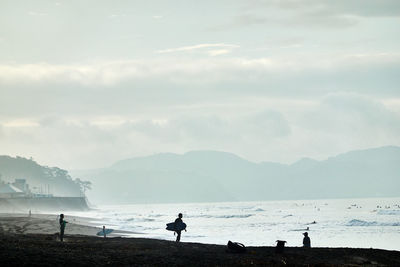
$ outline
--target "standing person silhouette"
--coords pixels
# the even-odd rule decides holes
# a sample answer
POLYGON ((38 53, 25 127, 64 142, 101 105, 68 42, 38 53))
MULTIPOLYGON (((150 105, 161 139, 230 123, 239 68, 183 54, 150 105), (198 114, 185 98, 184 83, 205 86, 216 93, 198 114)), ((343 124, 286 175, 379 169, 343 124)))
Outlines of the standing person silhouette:
POLYGON ((67 221, 64 220, 64 214, 60 214, 59 225, 60 223, 60 241, 63 242, 64 232, 66 225, 67 221))
POLYGON ((104 238, 106 238, 106 230, 104 225, 103 227, 103 231, 102 229, 103 233, 104 238))
MULTIPOLYGON (((175 231, 177 234, 176 242, 180 242, 181 234, 182 229, 178 226, 183 223, 182 218, 183 216, 181 212, 180 214, 179 212, 178 217, 175 221, 175 226, 174 224, 175 231)), ((185 230, 186 232, 186 229, 185 230)))
POLYGON ((307 248, 311 248, 311 241, 309 237, 308 238, 308 233, 306 232, 302 234, 304 235, 303 242, 303 247, 307 248))

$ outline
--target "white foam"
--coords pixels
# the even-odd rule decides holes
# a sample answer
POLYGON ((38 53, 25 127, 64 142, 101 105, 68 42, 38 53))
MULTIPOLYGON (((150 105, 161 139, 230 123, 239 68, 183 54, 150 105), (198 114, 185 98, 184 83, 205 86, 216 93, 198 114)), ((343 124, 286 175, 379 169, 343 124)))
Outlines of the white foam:
POLYGON ((377 214, 382 215, 400 215, 400 210, 379 210, 377 213, 377 214))

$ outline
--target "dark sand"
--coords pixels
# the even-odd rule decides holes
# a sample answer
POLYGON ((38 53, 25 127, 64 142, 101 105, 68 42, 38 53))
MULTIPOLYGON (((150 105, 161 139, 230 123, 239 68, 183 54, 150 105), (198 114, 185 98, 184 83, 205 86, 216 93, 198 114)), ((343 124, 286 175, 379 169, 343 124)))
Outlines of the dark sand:
MULTIPOLYGON (((31 233, 21 230, 25 224, 25 229, 32 227, 40 221, 42 226, 46 224, 46 219, 9 217, 0 217, 0 266, 22 266, 26 265, 43 266, 101 266, 105 265, 112 266, 271 266, 275 265, 322 266, 400 266, 400 251, 391 251, 375 249, 335 248, 318 248, 306 249, 295 247, 286 247, 283 254, 276 254, 274 247, 248 247, 246 253, 239 254, 228 252, 226 246, 194 243, 177 243, 169 241, 151 239, 114 237, 105 239, 89 235, 69 234, 67 225, 65 243, 59 242, 55 233, 31 233), (14 221, 23 225, 18 227, 19 231, 13 231, 11 225, 14 221)), ((98 231, 95 227, 92 231, 98 231)))

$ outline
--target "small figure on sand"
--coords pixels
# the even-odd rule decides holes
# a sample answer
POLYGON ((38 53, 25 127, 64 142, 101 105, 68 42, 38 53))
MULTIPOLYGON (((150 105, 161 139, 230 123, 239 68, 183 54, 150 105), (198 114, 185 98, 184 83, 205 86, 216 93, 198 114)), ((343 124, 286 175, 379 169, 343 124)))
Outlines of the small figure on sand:
POLYGON ((103 233, 105 239, 106 237, 106 230, 104 225, 103 227, 103 233))
POLYGON ((67 224, 68 222, 64 220, 64 214, 60 214, 59 225, 60 223, 60 241, 63 242, 64 232, 66 226, 66 222, 67 224))
POLYGON ((310 239, 308 235, 308 232, 303 233, 304 236, 303 241, 303 247, 307 248, 311 248, 311 243, 310 239))
POLYGON ((107 228, 103 225, 103 228, 95 235, 99 236, 103 236, 105 240, 106 237, 107 239, 107 235, 113 232, 113 229, 107 228))
MULTIPOLYGON (((176 242, 180 242, 181 234, 181 232, 183 229, 181 229, 181 225, 183 224, 182 217, 183 217, 182 213, 179 213, 177 218, 174 223, 174 227, 175 231, 177 234, 176 242)), ((186 229, 183 230, 187 231, 186 230, 186 229)))

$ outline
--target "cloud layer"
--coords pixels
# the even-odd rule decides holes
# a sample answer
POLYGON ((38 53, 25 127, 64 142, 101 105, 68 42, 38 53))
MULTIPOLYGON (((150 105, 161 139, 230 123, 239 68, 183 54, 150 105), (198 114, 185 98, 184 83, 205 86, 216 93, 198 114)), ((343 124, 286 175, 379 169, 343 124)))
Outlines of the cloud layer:
POLYGON ((34 2, 27 1, 17 4, 13 1, 2 1, 0 11, 0 145, 2 154, 31 156, 45 164, 73 168, 102 167, 124 158, 162 152, 185 152, 189 150, 212 149, 232 152, 255 161, 265 160, 291 162, 304 156, 322 158, 349 150, 385 145, 400 145, 399 131, 400 101, 400 68, 399 29, 400 1, 351 0, 343 1, 314 0, 196 1, 113 2, 107 1, 44 1, 34 2))

